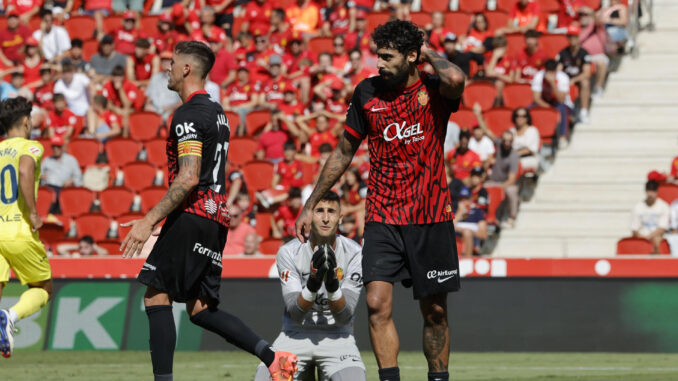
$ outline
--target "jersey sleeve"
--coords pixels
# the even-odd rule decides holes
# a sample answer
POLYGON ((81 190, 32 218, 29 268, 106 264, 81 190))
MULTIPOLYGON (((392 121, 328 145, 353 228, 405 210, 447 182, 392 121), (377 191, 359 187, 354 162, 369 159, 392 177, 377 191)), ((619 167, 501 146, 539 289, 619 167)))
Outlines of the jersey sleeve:
POLYGON ((189 155, 202 157, 202 151, 205 133, 204 132, 204 127, 198 122, 199 118, 190 114, 184 110, 178 110, 175 114, 172 120, 171 134, 177 139, 177 145, 178 157, 189 156, 189 155))
POLYGON ((356 87, 347 111, 345 127, 345 133, 355 139, 361 140, 364 139, 368 132, 368 123, 363 108, 366 84, 364 80, 356 87))
POLYGON ((28 156, 32 158, 36 162, 36 166, 40 166, 44 153, 44 149, 41 143, 35 141, 29 140, 21 147, 20 156, 28 156))
POLYGON ((296 267, 293 259, 294 255, 294 250, 288 245, 283 245, 279 250, 276 256, 276 264, 281 286, 283 298, 286 299, 290 295, 295 295, 302 291, 302 279, 301 275, 296 267))

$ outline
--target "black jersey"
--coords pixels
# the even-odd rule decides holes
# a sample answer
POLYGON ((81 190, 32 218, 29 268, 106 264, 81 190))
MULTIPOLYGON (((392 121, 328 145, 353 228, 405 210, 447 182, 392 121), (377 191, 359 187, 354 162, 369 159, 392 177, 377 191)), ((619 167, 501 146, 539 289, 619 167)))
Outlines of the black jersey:
POLYGON ((185 212, 198 215, 215 221, 225 226, 229 224, 229 218, 226 206, 227 198, 225 168, 229 144, 230 132, 228 121, 221 106, 211 100, 205 91, 199 91, 190 95, 184 104, 177 109, 172 118, 167 144, 169 184, 173 182, 179 171, 178 161, 182 156, 192 155, 201 157, 201 169, 199 183, 180 208, 185 212))
POLYGON ((571 78, 578 76, 583 70, 583 66, 586 64, 590 64, 591 60, 590 56, 586 50, 582 48, 578 49, 577 53, 573 55, 569 48, 565 48, 556 56, 556 60, 563 65, 563 71, 571 78))

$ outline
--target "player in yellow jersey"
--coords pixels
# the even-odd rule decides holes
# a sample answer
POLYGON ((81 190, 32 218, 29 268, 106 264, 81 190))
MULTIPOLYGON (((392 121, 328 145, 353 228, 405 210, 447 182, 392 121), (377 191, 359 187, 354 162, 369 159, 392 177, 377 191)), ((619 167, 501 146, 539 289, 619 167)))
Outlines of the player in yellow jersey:
POLYGON ((5 284, 9 281, 10 267, 21 282, 29 287, 21 296, 18 302, 8 310, 0 310, 0 354, 7 358, 12 355, 14 326, 17 321, 39 311, 48 301, 52 292, 51 271, 45 249, 38 237, 38 230, 43 224, 37 213, 36 200, 38 185, 40 177, 40 163, 45 150, 39 142, 28 140, 32 127, 30 115, 33 104, 23 96, 0 102, 0 134, 7 132, 7 138, 0 143, 0 299, 5 284))

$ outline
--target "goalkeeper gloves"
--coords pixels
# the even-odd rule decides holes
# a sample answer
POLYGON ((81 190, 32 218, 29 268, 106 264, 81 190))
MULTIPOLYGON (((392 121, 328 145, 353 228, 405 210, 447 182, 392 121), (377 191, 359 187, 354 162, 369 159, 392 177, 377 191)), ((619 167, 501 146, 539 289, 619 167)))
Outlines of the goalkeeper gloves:
POLYGON ((327 263, 327 271, 325 277, 325 287, 328 293, 335 293, 339 288, 339 281, 337 273, 337 263, 336 256, 331 247, 327 244, 324 244, 324 249, 326 253, 327 263))
POLYGON ((325 251, 323 245, 314 252, 311 262, 310 267, 310 274, 306 284, 306 287, 310 292, 315 293, 319 290, 322 284, 327 268, 325 264, 326 260, 325 251))

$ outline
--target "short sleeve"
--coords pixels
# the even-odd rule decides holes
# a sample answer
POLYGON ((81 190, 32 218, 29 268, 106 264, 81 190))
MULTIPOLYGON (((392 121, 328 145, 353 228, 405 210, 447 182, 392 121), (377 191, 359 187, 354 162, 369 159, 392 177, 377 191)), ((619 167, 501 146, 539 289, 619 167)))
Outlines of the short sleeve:
POLYGON ((301 292, 302 288, 302 278, 297 269, 293 260, 293 253, 287 245, 283 245, 278 251, 276 258, 276 265, 281 286, 283 296, 293 293, 301 292))
POLYGON ((423 74, 425 77, 421 79, 426 82, 426 86, 430 96, 435 99, 438 99, 438 101, 444 110, 443 111, 448 115, 444 118, 449 120, 449 114, 458 111, 459 107, 460 107, 461 97, 456 99, 449 99, 441 95, 440 92, 441 78, 437 75, 423 74))
POLYGON ((42 159, 44 154, 44 149, 41 143, 32 140, 26 142, 22 149, 20 156, 29 156, 35 160, 36 165, 40 165, 42 159))
POLYGON ((533 78, 531 86, 532 91, 541 93, 543 88, 542 89, 544 77, 544 71, 542 70, 537 73, 533 78))
MULTIPOLYGON (((361 262, 362 260, 362 255, 360 249, 351 259, 348 265, 344 275, 344 279, 341 285, 342 290, 350 290, 356 293, 356 294, 360 294, 363 285, 362 268, 361 262)), ((353 245, 346 245, 347 250, 353 245)))
POLYGON ((557 79, 557 86, 559 91, 561 92, 568 93, 569 95, 570 87, 570 81, 568 75, 563 72, 558 72, 556 77, 557 79))
POLYGON ((368 126, 363 107, 363 102, 366 84, 363 80, 356 88, 354 92, 350 103, 347 112, 345 128, 346 133, 356 139, 362 140, 368 134, 368 126))
POLYGON ((177 147, 178 157, 181 157, 189 155, 198 156, 202 156, 202 151, 204 135, 204 132, 196 117, 192 117, 189 113, 184 110, 178 110, 174 115, 172 120, 171 135, 177 139, 177 147))

